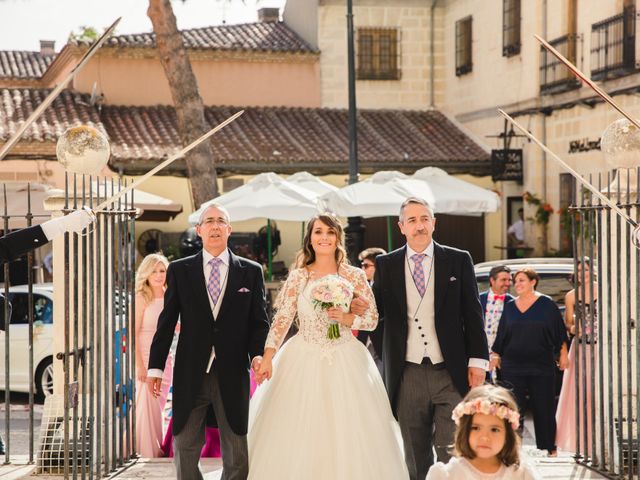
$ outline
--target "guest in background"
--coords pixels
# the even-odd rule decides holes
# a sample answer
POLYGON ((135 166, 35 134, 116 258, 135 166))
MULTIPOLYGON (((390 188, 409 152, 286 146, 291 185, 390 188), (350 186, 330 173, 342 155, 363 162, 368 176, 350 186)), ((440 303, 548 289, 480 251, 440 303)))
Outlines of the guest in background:
POLYGON ((519 249, 525 245, 524 222, 524 212, 523 208, 518 208, 518 219, 510 225, 507 231, 508 239, 508 258, 516 258, 523 257, 523 251, 519 249))
MULTIPOLYGON (((511 271, 507 266, 501 265, 492 268, 489 273, 489 290, 482 292, 479 296, 482 308, 484 320, 484 326, 489 348, 493 345, 496 336, 499 323, 505 303, 514 300, 514 297, 508 293, 511 285, 511 271)), ((490 369, 487 380, 492 381, 500 380, 499 375, 499 369, 496 368, 497 360, 497 356, 490 351, 490 369)))
MULTIPOLYGON (((382 373, 382 328, 377 328, 373 331, 359 331, 355 332, 359 341, 365 345, 373 357, 377 367, 382 373)), ((384 249, 377 247, 371 247, 360 252, 358 258, 360 262, 360 266, 365 272, 369 285, 373 286, 375 270, 375 261, 376 257, 387 253, 384 249)))
POLYGON ((592 280, 592 270, 590 258, 586 257, 578 264, 577 271, 578 290, 572 289, 565 295, 565 324, 568 331, 571 335, 575 335, 569 351, 569 365, 563 376, 563 380, 556 415, 557 427, 556 442, 560 449, 571 452, 577 452, 576 443, 576 392, 579 396, 579 404, 583 412, 580 416, 580 453, 587 456, 591 456, 595 453, 590 450, 593 427, 591 414, 592 408, 592 373, 595 368, 597 350, 594 346, 597 341, 598 331, 597 304, 597 283, 592 280), (584 444, 584 428, 587 432, 587 445, 584 444), (578 375, 578 383, 575 382, 578 375))
POLYGON ((536 443, 538 449, 548 451, 549 456, 557 455, 555 441, 556 428, 555 411, 555 359, 559 354, 559 366, 562 371, 568 366, 567 337, 564 323, 559 309, 551 298, 536 291, 539 280, 538 274, 530 266, 516 271, 514 278, 514 287, 518 297, 505 305, 492 351, 498 355, 497 362, 502 371, 502 380, 505 386, 513 389, 523 419, 526 408, 526 398, 528 394, 533 412, 536 443))
POLYGON ((145 257, 139 267, 136 274, 135 321, 136 376, 137 380, 136 389, 136 433, 137 451, 142 457, 149 458, 164 456, 161 449, 162 439, 162 411, 164 407, 172 380, 172 363, 170 357, 164 370, 161 393, 158 399, 154 397, 146 385, 147 372, 151 345, 157 326, 158 318, 164 307, 164 292, 166 288, 166 274, 169 262, 162 254, 150 254, 145 257))

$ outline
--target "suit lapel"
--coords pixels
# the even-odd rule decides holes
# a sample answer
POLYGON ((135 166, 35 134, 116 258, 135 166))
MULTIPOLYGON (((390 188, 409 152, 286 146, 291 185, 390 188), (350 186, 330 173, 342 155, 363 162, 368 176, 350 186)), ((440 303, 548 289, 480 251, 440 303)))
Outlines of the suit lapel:
POLYGON ((407 307, 406 288, 405 275, 406 251, 406 245, 402 248, 398 249, 390 260, 391 272, 390 279, 396 284, 393 289, 393 290, 396 295, 398 303, 400 306, 400 318, 404 320, 407 316, 407 307))
POLYGON ((434 307, 435 321, 437 321, 445 300, 449 282, 451 265, 448 257, 444 249, 439 244, 434 241, 435 282, 434 298, 435 296, 434 307))
POLYGON ((209 301, 209 295, 206 287, 206 283, 204 278, 203 255, 201 251, 192 258, 193 263, 190 267, 191 273, 189 276, 193 288, 193 292, 195 292, 195 297, 200 305, 200 310, 208 312, 211 321, 214 320, 209 301))
POLYGON ((231 302, 228 298, 232 297, 232 293, 238 290, 243 279, 244 269, 238 257, 229 250, 229 261, 228 276, 224 295, 222 298, 217 320, 224 318, 226 311, 230 308, 231 302))

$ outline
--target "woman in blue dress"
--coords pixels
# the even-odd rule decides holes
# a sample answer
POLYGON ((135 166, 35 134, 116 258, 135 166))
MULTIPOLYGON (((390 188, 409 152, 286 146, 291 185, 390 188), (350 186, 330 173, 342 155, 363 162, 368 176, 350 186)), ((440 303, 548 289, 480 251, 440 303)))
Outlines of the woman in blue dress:
POLYGON ((567 337, 565 326, 559 309, 551 298, 536 291, 540 276, 532 268, 526 267, 514 273, 514 288, 518 297, 505 305, 492 351, 499 355, 502 379, 506 387, 511 388, 517 401, 522 416, 525 412, 527 394, 533 413, 537 449, 548 451, 549 456, 556 456, 555 436, 556 432, 555 407, 555 377, 556 357, 560 369, 564 370, 568 366, 567 337))

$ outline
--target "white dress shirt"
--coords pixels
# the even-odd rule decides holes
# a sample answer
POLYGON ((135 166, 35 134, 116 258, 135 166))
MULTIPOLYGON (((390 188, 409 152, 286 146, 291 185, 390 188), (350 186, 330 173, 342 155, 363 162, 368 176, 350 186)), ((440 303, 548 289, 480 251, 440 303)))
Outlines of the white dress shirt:
MULTIPOLYGON (((406 361, 420 364, 425 356, 429 357, 432 363, 436 364, 444 361, 435 327, 435 276, 434 245, 432 241, 423 252, 416 252, 407 243, 406 248, 406 261, 405 276, 407 303, 407 315, 408 329, 406 361), (413 279, 413 271, 416 263, 410 258, 417 253, 426 254, 422 262, 425 281, 425 298, 421 299, 413 279)), ((488 370, 489 362, 481 358, 469 358, 468 366, 488 370)))
MULTIPOLYGON (((206 287, 211 273, 212 267, 208 262, 215 257, 203 248, 203 265, 205 289, 206 289, 210 307, 215 321, 219 312, 221 304, 225 294, 228 277, 230 257, 228 249, 226 249, 217 257, 222 261, 219 265, 221 284, 221 288, 217 303, 214 303, 206 287)), ((146 375, 150 377, 162 378, 163 370, 159 369, 149 369, 146 375)), ((212 345, 212 350, 206 371, 208 373, 215 357, 215 350, 212 345)))

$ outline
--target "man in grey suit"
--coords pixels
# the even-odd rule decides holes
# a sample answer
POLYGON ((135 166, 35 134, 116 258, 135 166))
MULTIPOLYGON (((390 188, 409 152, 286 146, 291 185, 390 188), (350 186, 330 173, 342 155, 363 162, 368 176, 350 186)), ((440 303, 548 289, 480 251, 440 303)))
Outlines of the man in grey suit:
POLYGON ((383 330, 383 361, 386 386, 394 414, 399 422, 404 444, 405 456, 411 480, 424 480, 433 461, 433 446, 440 461, 449 461, 448 447, 452 444, 455 426, 451 418, 452 410, 469 388, 483 383, 488 365, 488 350, 472 260, 468 252, 437 244, 432 238, 436 222, 432 209, 425 200, 411 197, 401 206, 398 224, 408 243, 402 248, 376 258, 376 270, 373 288, 383 330))

